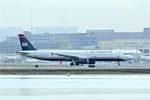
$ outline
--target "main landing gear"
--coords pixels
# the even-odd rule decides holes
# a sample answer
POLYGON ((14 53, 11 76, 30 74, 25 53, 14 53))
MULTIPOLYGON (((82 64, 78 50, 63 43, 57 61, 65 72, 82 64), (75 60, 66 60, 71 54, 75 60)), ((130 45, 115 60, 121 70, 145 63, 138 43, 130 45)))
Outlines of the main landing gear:
POLYGON ((38 65, 35 65, 35 68, 38 68, 38 65))
POLYGON ((95 64, 89 64, 88 67, 93 68, 95 67, 95 64))
POLYGON ((75 66, 73 65, 79 66, 79 63, 74 63, 72 62, 71 61, 70 66, 75 66))
MULTIPOLYGON (((71 66, 76 66, 74 65, 79 66, 84 66, 82 64, 76 63, 71 62, 70 65, 71 66)), ((95 67, 95 64, 89 64, 88 67, 93 68, 95 67)))
POLYGON ((72 61, 70 64, 70 66, 74 66, 75 65, 72 61))

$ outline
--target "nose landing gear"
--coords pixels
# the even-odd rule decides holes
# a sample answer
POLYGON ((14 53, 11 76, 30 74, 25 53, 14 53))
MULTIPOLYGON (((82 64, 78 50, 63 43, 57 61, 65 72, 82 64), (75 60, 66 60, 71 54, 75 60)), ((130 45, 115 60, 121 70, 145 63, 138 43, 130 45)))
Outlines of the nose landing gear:
POLYGON ((118 66, 120 66, 121 65, 119 60, 118 62, 118 66))

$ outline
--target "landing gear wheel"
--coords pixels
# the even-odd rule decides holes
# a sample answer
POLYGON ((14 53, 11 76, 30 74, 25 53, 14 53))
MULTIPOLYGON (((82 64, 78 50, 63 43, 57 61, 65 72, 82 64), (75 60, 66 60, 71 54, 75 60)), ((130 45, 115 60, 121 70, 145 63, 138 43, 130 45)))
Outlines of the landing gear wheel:
POLYGON ((133 63, 131 62, 133 61, 129 61, 129 64, 133 63))
POLYGON ((96 66, 94 65, 90 65, 87 67, 93 68, 96 66))
POLYGON ((35 65, 35 68, 38 68, 38 65, 35 65))
POLYGON ((75 63, 76 66, 79 66, 79 63, 75 63))
POLYGON ((70 66, 74 66, 74 65, 73 61, 71 64, 70 62, 70 66))

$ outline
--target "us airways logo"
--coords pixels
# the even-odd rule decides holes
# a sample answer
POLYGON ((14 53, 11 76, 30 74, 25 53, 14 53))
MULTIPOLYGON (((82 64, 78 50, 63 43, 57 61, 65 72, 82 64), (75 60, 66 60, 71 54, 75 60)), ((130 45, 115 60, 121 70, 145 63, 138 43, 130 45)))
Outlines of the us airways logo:
POLYGON ((28 44, 27 42, 22 42, 22 46, 24 47, 29 45, 28 44))

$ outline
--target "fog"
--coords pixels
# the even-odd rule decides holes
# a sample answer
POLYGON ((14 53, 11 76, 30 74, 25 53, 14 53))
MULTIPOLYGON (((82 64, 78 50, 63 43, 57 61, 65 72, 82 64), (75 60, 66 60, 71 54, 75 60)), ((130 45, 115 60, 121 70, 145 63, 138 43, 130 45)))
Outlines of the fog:
POLYGON ((37 0, 0 0, 0 27, 11 26, 17 26, 21 27, 26 30, 30 30, 30 26, 65 26, 63 27, 73 26, 78 27, 78 31, 83 32, 84 32, 88 29, 114 29, 117 31, 142 31, 143 27, 147 27, 150 26, 150 1, 148 0, 37 0))

